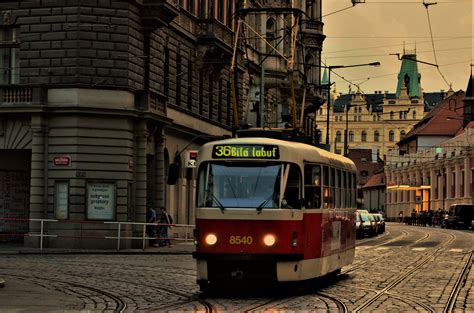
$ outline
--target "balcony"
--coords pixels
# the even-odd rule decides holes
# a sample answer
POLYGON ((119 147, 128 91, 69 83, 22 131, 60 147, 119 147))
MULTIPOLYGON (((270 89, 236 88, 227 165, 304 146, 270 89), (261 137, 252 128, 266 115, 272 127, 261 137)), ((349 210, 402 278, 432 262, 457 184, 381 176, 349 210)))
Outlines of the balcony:
POLYGON ((229 28, 214 19, 198 19, 196 30, 196 35, 198 39, 198 57, 202 57, 204 59, 224 59, 228 58, 230 61, 233 51, 233 33, 229 28))
POLYGON ((136 94, 136 108, 141 111, 147 111, 159 115, 166 116, 166 97, 159 93, 153 91, 147 90, 143 90, 136 94))
POLYGON ((322 43, 325 37, 326 37, 323 33, 323 29, 324 23, 320 21, 312 19, 304 21, 301 34, 304 44, 309 47, 313 47, 322 48, 322 43))
POLYGON ((169 25, 174 18, 178 16, 180 11, 179 4, 177 0, 143 0, 142 5, 141 15, 145 28, 154 29, 169 25))
POLYGON ((27 105, 43 105, 47 103, 47 89, 42 87, 36 86, 4 86, 0 88, 0 107, 9 107, 27 105))

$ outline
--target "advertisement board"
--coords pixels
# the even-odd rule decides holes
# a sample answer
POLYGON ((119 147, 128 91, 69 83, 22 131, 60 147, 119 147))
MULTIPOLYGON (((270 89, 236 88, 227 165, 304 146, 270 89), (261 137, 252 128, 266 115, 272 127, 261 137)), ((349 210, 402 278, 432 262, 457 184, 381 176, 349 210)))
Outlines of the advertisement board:
POLYGON ((116 187, 115 183, 111 182, 87 182, 87 219, 100 220, 115 220, 116 204, 116 187))

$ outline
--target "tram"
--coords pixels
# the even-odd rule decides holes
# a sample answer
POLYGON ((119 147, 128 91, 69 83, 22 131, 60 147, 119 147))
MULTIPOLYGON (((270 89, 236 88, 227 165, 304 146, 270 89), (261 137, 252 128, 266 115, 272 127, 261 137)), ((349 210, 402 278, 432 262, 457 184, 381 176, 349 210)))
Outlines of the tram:
POLYGON ((198 167, 196 207, 196 227, 195 231, 196 251, 192 254, 197 263, 197 281, 202 291, 230 285, 240 287, 259 285, 276 285, 280 283, 306 281, 329 274, 339 273, 342 267, 352 263, 355 252, 356 167, 350 159, 307 144, 277 139, 255 137, 251 138, 233 138, 210 142, 202 146, 198 153, 198 167))

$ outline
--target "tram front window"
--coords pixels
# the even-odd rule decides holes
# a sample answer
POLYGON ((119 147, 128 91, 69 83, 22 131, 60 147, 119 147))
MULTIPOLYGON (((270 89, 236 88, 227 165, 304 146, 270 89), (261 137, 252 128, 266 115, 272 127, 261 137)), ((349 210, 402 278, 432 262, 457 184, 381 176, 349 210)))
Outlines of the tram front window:
POLYGON ((260 163, 252 164, 235 162, 237 163, 208 163, 200 167, 198 178, 198 192, 197 207, 214 207, 223 209, 234 208, 247 208, 252 209, 275 208, 284 207, 285 201, 280 200, 280 189, 282 185, 282 173, 288 172, 289 165, 278 163, 260 163))

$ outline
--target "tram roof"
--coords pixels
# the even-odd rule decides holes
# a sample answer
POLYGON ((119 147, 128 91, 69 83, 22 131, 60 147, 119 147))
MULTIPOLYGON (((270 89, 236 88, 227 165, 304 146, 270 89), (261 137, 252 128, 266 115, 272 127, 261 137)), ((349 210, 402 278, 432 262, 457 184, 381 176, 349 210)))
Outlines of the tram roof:
MULTIPOLYGON (((338 154, 331 153, 323 149, 303 143, 262 137, 247 137, 243 138, 232 138, 214 141, 207 143, 202 146, 198 155, 199 162, 202 158, 211 159, 213 146, 218 145, 230 144, 235 145, 241 144, 258 145, 278 145, 280 148, 280 159, 291 160, 299 163, 306 162, 316 162, 344 168, 349 168, 355 171, 356 167, 353 161, 348 158, 338 154)), ((231 158, 237 160, 242 160, 245 158, 231 158)))

